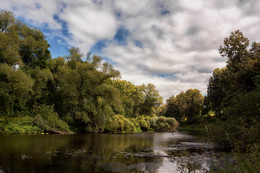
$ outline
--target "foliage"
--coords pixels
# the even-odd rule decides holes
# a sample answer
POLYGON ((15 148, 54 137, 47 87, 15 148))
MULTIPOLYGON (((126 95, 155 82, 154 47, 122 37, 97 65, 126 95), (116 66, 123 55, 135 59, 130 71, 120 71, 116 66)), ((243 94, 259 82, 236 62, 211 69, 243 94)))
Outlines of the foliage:
POLYGON ((208 98, 212 105, 213 110, 219 115, 223 112, 226 107, 231 107, 238 102, 240 96, 256 89, 256 85, 254 81, 255 76, 259 75, 260 71, 260 43, 254 42, 251 44, 251 48, 249 48, 249 40, 245 37, 241 31, 236 31, 231 33, 231 35, 224 40, 224 45, 220 47, 219 51, 222 56, 228 58, 226 67, 222 69, 215 69, 212 77, 210 78, 208 88, 208 98))
POLYGON ((183 121, 186 119, 190 122, 194 121, 197 118, 201 115, 201 113, 203 106, 203 99, 204 99, 199 90, 195 89, 190 89, 185 92, 182 92, 176 96, 177 97, 171 96, 167 101, 166 110, 164 116, 169 117, 174 117, 179 121, 183 121))
POLYGON ((158 117, 154 116, 154 117, 145 116, 141 115, 143 116, 139 116, 134 119, 134 124, 135 122, 136 127, 138 127, 143 131, 175 131, 178 126, 178 122, 174 119, 176 118, 164 117, 162 116, 158 117))
POLYGON ((16 65, 30 67, 34 68, 35 67, 45 68, 47 61, 51 59, 50 51, 48 50, 49 46, 41 31, 27 26, 20 22, 15 19, 13 13, 8 11, 0 11, 0 19, 1 17, 0 24, 0 63, 6 63, 11 66, 16 65))
POLYGON ((159 117, 156 119, 156 123, 155 130, 158 131, 173 131, 177 128, 178 124, 176 120, 174 118, 170 118, 162 117, 163 116, 159 117))
POLYGON ((0 133, 9 134, 35 134, 43 132, 41 131, 43 130, 36 126, 35 126, 33 122, 33 118, 28 116, 22 116, 24 117, 19 117, 7 118, 3 121, 5 122, 0 122, 0 133))
POLYGON ((5 112, 7 115, 16 111, 22 111, 26 109, 26 104, 29 98, 30 98, 30 94, 32 91, 33 84, 34 82, 29 75, 28 75, 21 70, 20 69, 14 70, 9 66, 6 64, 0 64, 0 96, 1 100, 0 107, 0 112, 5 112))
POLYGON ((225 144, 229 144, 232 148, 236 148, 240 150, 247 150, 256 144, 260 146, 260 136, 259 132, 260 126, 259 118, 260 112, 259 106, 260 100, 260 90, 256 90, 248 93, 245 95, 241 96, 240 101, 232 107, 227 108, 224 112, 224 116, 228 118, 224 121, 219 121, 215 124, 209 127, 210 136, 215 142, 225 144))
POLYGON ((133 122, 132 122, 128 119, 121 115, 116 115, 114 116, 108 120, 105 128, 106 131, 116 133, 132 133, 136 131, 135 128, 135 126, 133 122))
POLYGON ((58 114, 54 112, 52 107, 51 107, 43 105, 37 107, 37 110, 35 114, 36 115, 34 118, 34 123, 44 130, 44 131, 52 133, 68 133, 69 131, 69 127, 65 122, 60 119, 59 118, 58 114))
POLYGON ((140 107, 141 107, 140 111, 140 115, 150 115, 159 113, 160 111, 159 109, 163 99, 162 98, 159 94, 159 92, 158 92, 153 84, 150 83, 147 85, 142 84, 144 85, 139 86, 139 90, 142 92, 143 96, 142 99, 143 97, 140 107))
POLYGON ((168 118, 160 116, 161 117, 151 117, 142 115, 135 118, 133 118, 129 119, 121 115, 115 115, 107 121, 105 131, 109 132, 118 133, 129 133, 151 131, 161 131, 159 132, 168 131, 175 131, 178 126, 178 122, 173 118, 168 118))
POLYGON ((143 95, 140 90, 138 86, 136 86, 130 82, 128 81, 117 79, 113 79, 115 80, 107 80, 106 82, 111 85, 118 89, 120 93, 120 97, 122 101, 122 105, 125 112, 124 115, 127 117, 135 117, 139 115, 140 113, 141 104, 143 100, 143 95))
POLYGON ((238 31, 234 31, 229 37, 224 39, 224 46, 221 46, 219 50, 222 56, 227 56, 228 59, 226 68, 220 69, 216 69, 209 81, 208 90, 208 99, 212 106, 213 110, 215 110, 220 119, 216 124, 210 127, 210 131, 212 139, 219 143, 229 144, 233 148, 245 151, 249 150, 254 144, 260 145, 260 137, 258 132, 260 127, 259 119, 260 112, 259 108, 260 98, 260 92, 258 80, 258 77, 260 73, 260 48, 259 43, 254 42, 249 50, 249 40, 243 36, 242 32, 238 31))

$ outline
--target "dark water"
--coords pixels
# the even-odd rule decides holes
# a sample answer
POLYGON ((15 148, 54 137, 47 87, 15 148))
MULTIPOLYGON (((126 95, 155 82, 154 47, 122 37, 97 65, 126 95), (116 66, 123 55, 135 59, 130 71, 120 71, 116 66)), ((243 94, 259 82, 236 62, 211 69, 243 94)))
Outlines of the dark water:
POLYGON ((28 173, 33 172, 38 173, 42 172, 47 173, 57 173, 55 172, 68 173, 95 172, 189 172, 189 170, 194 170, 197 172, 204 172, 210 169, 211 165, 220 166, 232 158, 228 153, 219 152, 213 151, 213 145, 203 141, 199 138, 185 133, 176 132, 172 133, 153 133, 131 134, 96 134, 74 135, 22 135, 16 136, 12 135, 6 136, 0 136, 0 173, 28 173))

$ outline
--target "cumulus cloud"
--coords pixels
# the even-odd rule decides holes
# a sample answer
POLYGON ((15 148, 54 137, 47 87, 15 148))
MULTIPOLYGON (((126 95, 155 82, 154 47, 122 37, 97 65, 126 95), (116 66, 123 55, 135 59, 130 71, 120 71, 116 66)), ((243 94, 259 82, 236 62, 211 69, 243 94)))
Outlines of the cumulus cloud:
POLYGON ((230 1, 222 0, 198 0, 194 1, 186 0, 173 1, 169 0, 131 0, 127 1, 115 0, 77 0, 73 1, 65 0, 47 0, 43 1, 39 0, 2 0, 0 9, 4 9, 13 10, 17 16, 22 18, 34 26, 51 30, 51 34, 47 32, 47 38, 62 38, 68 45, 80 47, 83 53, 87 53, 91 48, 95 47, 95 52, 105 57, 114 64, 115 68, 121 71, 123 79, 131 81, 135 84, 150 83, 155 84, 160 93, 165 99, 172 95, 175 95, 189 88, 198 88, 204 95, 206 92, 208 79, 214 69, 224 67, 226 59, 221 57, 218 53, 219 46, 223 44, 224 38, 228 36, 231 32, 239 29, 252 41, 259 41, 260 29, 260 2, 257 0, 234 0, 230 1))

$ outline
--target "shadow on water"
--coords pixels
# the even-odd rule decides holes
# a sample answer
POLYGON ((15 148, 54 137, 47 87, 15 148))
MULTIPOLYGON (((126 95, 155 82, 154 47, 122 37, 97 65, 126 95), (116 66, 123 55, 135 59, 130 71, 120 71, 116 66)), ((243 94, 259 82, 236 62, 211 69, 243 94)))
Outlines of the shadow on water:
POLYGON ((96 134, 74 135, 35 135, 17 136, 13 135, 7 136, 0 136, 0 173, 17 172, 21 173, 26 172, 60 172, 64 173, 99 172, 189 172, 191 169, 198 172, 208 171, 212 165, 225 166, 222 164, 233 159, 229 153, 216 152, 212 144, 203 141, 199 138, 186 133, 175 132, 173 133, 152 133, 130 134, 96 134))

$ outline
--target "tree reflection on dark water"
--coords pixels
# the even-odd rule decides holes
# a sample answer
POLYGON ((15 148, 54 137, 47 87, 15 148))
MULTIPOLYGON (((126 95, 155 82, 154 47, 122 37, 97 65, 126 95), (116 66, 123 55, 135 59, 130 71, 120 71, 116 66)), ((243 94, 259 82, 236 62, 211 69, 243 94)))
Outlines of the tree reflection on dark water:
POLYGON ((0 173, 4 173, 13 172, 11 173, 46 172, 78 173, 85 172, 188 172, 191 170, 198 172, 209 170, 211 166, 221 166, 228 161, 233 159, 229 153, 218 152, 214 151, 213 145, 209 143, 201 141, 200 138, 184 133, 175 132, 173 133, 152 133, 130 134, 96 134, 74 135, 18 135, 0 136, 0 173))

